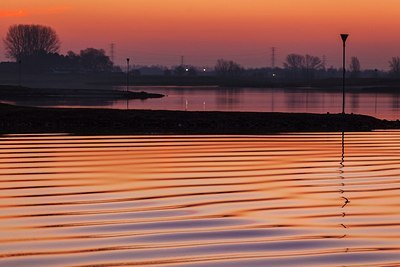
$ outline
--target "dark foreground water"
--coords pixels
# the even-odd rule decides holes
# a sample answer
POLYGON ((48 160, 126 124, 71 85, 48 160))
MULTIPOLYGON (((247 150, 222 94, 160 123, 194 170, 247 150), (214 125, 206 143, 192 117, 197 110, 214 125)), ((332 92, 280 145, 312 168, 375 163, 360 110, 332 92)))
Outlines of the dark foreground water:
POLYGON ((369 133, 293 134, 258 136, 79 136, 57 135, 10 135, 0 137, 0 266, 257 266, 400 266, 400 132, 373 132, 369 133))

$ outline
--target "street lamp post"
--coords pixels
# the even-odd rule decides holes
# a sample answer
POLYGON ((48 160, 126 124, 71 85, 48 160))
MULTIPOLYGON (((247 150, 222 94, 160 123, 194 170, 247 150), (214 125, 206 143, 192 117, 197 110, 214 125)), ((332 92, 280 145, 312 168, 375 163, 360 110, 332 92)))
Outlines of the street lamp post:
POLYGON ((343 96, 342 97, 342 114, 345 114, 345 80, 346 70, 345 66, 346 58, 345 50, 346 46, 346 41, 349 35, 350 34, 340 34, 343 44, 343 71, 342 92, 343 96))
POLYGON ((127 81, 126 85, 127 83, 126 88, 126 92, 128 92, 129 84, 129 64, 130 58, 128 58, 126 59, 127 63, 127 81))

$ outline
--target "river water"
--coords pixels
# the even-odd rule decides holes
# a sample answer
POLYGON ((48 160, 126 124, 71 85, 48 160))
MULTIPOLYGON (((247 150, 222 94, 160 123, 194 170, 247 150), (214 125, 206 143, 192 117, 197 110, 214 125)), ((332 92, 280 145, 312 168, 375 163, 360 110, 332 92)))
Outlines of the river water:
POLYGON ((318 133, 251 136, 74 136, 62 134, 44 135, 0 135, 0 266, 274 266, 400 266, 400 131, 377 131, 370 133, 318 133))
MULTIPOLYGON (((265 88, 230 88, 208 87, 179 87, 151 86, 143 87, 131 86, 129 90, 164 94, 166 97, 157 99, 137 100, 123 100, 113 101, 102 98, 80 98, 74 97, 54 98, 35 98, 29 97, 13 101, 7 101, 7 103, 28 106, 51 107, 77 107, 127 109, 179 110, 200 111, 243 111, 266 112, 325 113, 342 113, 342 92, 333 90, 299 89, 265 88)), ((346 113, 351 113, 368 115, 383 119, 395 120, 400 119, 400 93, 353 92, 346 93, 346 113)), ((117 87, 114 89, 126 90, 126 87, 117 87)))

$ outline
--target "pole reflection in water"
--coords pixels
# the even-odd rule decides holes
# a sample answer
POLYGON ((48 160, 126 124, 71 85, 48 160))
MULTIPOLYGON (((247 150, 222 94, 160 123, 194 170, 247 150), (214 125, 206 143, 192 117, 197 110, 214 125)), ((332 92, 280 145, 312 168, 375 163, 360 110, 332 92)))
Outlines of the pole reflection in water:
MULTIPOLYGON (((346 187, 345 180, 345 170, 344 172, 345 167, 344 162, 345 164, 345 133, 346 132, 342 131, 341 138, 341 147, 342 151, 341 153, 340 170, 339 168, 341 183, 340 191, 342 202, 342 207, 341 205, 342 213, 341 217, 345 218, 347 214, 346 213, 346 207, 350 202, 346 194, 345 185, 346 187)), ((346 223, 343 221, 340 225, 345 229, 347 229, 346 223)), ((340 238, 344 238, 348 235, 346 233, 340 238)), ((349 249, 346 249, 346 253, 347 251, 349 249)))
POLYGON ((0 135, 0 266, 72 266, 77 267, 102 266, 253 266, 400 266, 400 131, 365 133, 306 133, 252 136, 73 136, 61 134, 27 135, 0 135))

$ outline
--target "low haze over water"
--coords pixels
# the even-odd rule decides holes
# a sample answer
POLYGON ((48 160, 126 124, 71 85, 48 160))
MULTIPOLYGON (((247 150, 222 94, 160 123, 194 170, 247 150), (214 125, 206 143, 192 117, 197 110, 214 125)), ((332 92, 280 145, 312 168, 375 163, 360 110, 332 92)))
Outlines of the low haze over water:
POLYGON ((7 135, 0 137, 0 266, 7 266, 191 266, 400 266, 400 220, 398 187, 400 182, 400 132, 377 131, 370 133, 322 133, 251 136, 71 136, 62 134, 50 135, 7 135))

